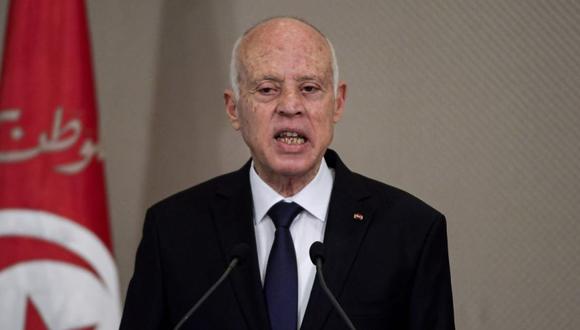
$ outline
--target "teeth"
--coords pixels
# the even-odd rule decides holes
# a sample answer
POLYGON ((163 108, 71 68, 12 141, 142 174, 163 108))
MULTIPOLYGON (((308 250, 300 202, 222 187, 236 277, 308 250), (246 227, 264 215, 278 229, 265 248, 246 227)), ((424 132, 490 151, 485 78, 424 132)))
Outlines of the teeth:
POLYGON ((295 145, 300 144, 304 144, 305 141, 304 138, 300 137, 281 137, 277 140, 287 144, 295 145))
POLYGON ((298 133, 294 132, 293 132, 285 131, 287 132, 282 132, 280 135, 280 137, 298 137, 298 133))
POLYGON ((305 142, 305 138, 300 136, 297 132, 287 131, 283 131, 285 132, 282 132, 278 135, 277 140, 286 144, 296 145, 299 144, 304 144, 305 142))

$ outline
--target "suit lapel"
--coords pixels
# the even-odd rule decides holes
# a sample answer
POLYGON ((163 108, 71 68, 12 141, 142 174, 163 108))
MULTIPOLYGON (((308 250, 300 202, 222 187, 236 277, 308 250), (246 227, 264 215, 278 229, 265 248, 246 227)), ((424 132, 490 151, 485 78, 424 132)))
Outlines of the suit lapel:
POLYGON ((223 185, 219 187, 217 194, 212 204, 212 213, 217 232, 221 240, 222 249, 225 256, 239 243, 246 243, 251 247, 248 259, 231 273, 231 281, 236 298, 249 329, 269 329, 266 307, 262 291, 262 286, 260 278, 254 229, 253 224, 253 211, 251 193, 249 181, 249 161, 243 168, 232 174, 231 180, 226 180, 223 185))
MULTIPOLYGON (((362 242, 372 217, 373 209, 368 201, 369 194, 365 190, 332 150, 329 150, 325 157, 329 165, 335 169, 335 179, 330 202, 326 229, 324 237, 324 243, 326 251, 326 259, 323 269, 327 285, 341 303, 340 295, 347 279, 349 272, 356 257, 359 246, 362 242)), ((332 307, 328 298, 323 291, 317 278, 314 283, 301 329, 320 329, 328 317, 332 307)))

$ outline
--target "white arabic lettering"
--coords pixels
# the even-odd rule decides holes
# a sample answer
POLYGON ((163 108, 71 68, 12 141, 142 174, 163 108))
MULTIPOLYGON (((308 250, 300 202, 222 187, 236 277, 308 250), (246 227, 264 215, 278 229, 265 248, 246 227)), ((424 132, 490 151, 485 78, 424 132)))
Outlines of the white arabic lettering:
MULTIPOLYGON (((12 163, 23 162, 34 158, 42 153, 52 153, 66 150, 73 146, 79 139, 82 133, 82 122, 78 119, 71 119, 63 127, 62 122, 63 110, 60 106, 55 111, 54 118, 50 135, 46 132, 40 133, 38 137, 38 145, 27 149, 13 150, 0 150, 0 163, 12 163)), ((87 167, 93 157, 103 160, 103 153, 100 147, 93 141, 89 138, 86 138, 83 143, 78 152, 81 159, 71 163, 56 165, 55 168, 56 172, 68 175, 77 174, 87 167)), ((0 112, 0 125, 4 122, 8 122, 17 123, 21 116, 21 110, 17 109, 7 109, 0 112)), ((10 132, 10 138, 15 141, 20 140, 25 134, 24 130, 19 126, 14 126, 10 132)))

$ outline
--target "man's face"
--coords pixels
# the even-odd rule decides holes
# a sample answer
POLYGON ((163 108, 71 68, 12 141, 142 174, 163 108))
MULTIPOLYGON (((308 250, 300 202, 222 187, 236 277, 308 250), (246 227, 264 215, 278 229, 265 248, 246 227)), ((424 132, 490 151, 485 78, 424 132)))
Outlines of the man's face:
POLYGON ((253 157, 256 169, 261 176, 271 178, 290 177, 311 179, 315 174, 326 149, 332 141, 334 124, 340 119, 343 109, 346 86, 340 82, 337 95, 333 89, 331 57, 327 43, 320 34, 304 24, 293 20, 274 20, 257 27, 247 35, 240 47, 241 70, 240 75, 240 96, 236 103, 232 91, 226 91, 226 109, 234 128, 240 131, 245 142, 249 147, 253 157))

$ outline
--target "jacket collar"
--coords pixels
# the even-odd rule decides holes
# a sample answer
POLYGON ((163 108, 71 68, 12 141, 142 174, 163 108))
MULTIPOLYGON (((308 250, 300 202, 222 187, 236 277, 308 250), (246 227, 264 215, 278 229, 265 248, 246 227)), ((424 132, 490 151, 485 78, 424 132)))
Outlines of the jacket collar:
POLYGON ((260 278, 253 221, 252 199, 249 178, 250 160, 239 170, 227 175, 220 181, 216 195, 211 204, 211 210, 214 222, 222 248, 223 255, 227 256, 238 243, 247 243, 250 247, 250 252, 246 260, 241 263, 231 274, 230 281, 233 287, 236 299, 249 329, 269 329, 269 324, 265 301, 262 291, 262 286, 260 278))
MULTIPOLYGON (((328 150, 325 157, 328 164, 335 169, 335 179, 329 207, 328 221, 324 237, 324 242, 326 254, 326 258, 323 270, 327 284, 339 302, 341 293, 345 285, 348 275, 372 218, 374 208, 370 201, 370 195, 356 173, 352 173, 343 163, 334 150, 328 150)), ((304 320, 301 329, 321 329, 332 309, 332 305, 323 291, 317 277, 312 289, 304 320)))

